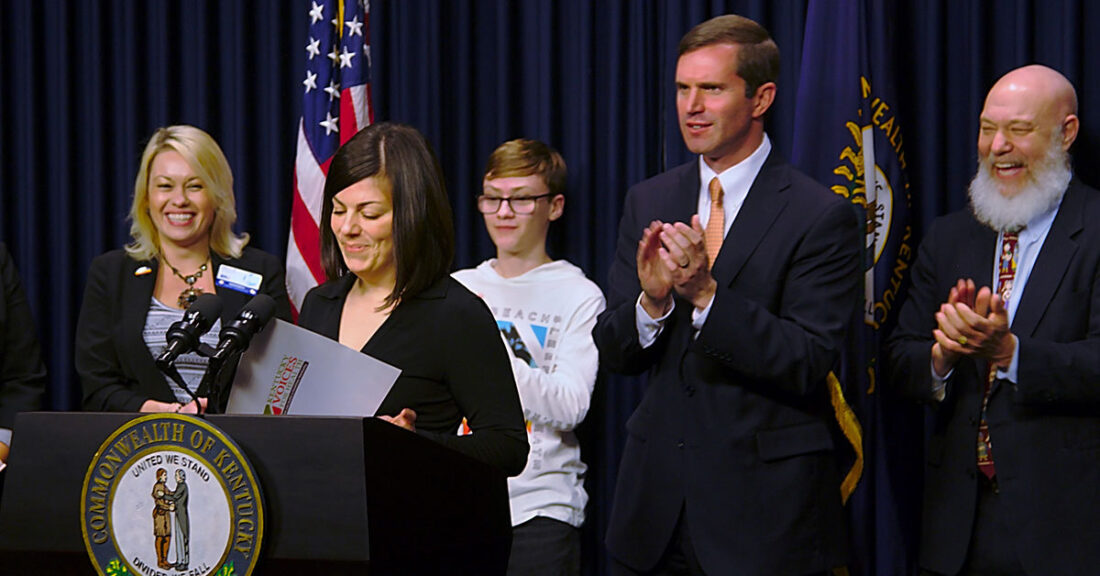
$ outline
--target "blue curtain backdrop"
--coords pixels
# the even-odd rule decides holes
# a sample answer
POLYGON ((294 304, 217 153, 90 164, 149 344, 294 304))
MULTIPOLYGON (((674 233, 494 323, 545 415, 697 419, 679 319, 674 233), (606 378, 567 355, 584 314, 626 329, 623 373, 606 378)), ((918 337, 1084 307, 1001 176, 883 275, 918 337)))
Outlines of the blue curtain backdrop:
MULTIPOLYGON (((286 250, 294 150, 305 57, 308 0, 217 1, 59 0, 3 0, 0 11, 0 239, 9 246, 25 282, 50 373, 48 409, 65 410, 79 407, 79 389, 72 368, 73 336, 88 264, 95 255, 123 244, 129 235, 126 217, 141 147, 156 127, 186 122, 206 129, 221 143, 234 169, 241 229, 252 234, 254 245, 281 256, 286 250)), ((487 155, 502 140, 522 136, 544 139, 562 151, 570 167, 566 217, 552 233, 552 250, 603 284, 612 256, 622 200, 629 185, 688 159, 676 126, 673 84, 677 41, 694 23, 730 11, 756 19, 772 32, 784 56, 778 96, 768 129, 778 151, 791 157, 804 31, 810 0, 561 0, 557 2, 486 0, 374 0, 371 19, 375 119, 410 123, 426 133, 441 158, 455 208, 459 266, 470 266, 493 253, 472 202, 487 155)), ((965 188, 976 162, 977 119, 986 90, 1004 71, 1038 61, 1063 71, 1078 88, 1083 130, 1075 148, 1076 168, 1085 181, 1100 185, 1100 168, 1094 160, 1100 147, 1100 43, 1100 4, 1086 0, 932 0, 896 3, 893 27, 899 116, 904 125, 913 205, 910 217, 916 239, 935 216, 966 206, 965 188)), ((585 573, 603 574, 606 560, 601 545, 626 419, 641 395, 641 383, 603 376, 584 433, 591 499, 585 537, 585 573)))

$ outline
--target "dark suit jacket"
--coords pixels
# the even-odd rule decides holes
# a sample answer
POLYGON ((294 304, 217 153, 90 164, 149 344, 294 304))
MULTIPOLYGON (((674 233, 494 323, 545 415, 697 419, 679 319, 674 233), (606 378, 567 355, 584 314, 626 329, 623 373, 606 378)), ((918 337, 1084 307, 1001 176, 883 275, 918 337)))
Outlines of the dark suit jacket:
MULTIPOLYGON (((137 411, 147 399, 174 403, 175 398, 163 374, 158 369, 142 335, 155 285, 158 261, 136 261, 120 249, 98 256, 91 264, 77 327, 75 349, 75 365, 83 387, 83 408, 92 411, 137 411), (143 265, 152 271, 139 275, 135 274, 143 265)), ((225 259, 211 252, 212 268, 208 273, 215 275, 222 263, 261 274, 263 279, 259 291, 272 297, 277 304, 276 316, 291 322, 290 305, 286 290, 284 265, 271 254, 246 247, 240 259, 225 259)), ((223 327, 232 321, 253 296, 217 286, 216 292, 224 304, 221 319, 223 327)))
MULTIPOLYGON (((1028 574, 1056 575, 1095 574, 1100 566, 1100 403, 1100 193, 1074 180, 1070 185, 1026 284, 1011 324, 1019 343, 1018 382, 997 381, 986 410, 1002 503, 1007 507, 1016 538, 1003 544, 1016 550, 1028 574)), ((959 278, 972 278, 978 286, 992 284, 996 232, 978 223, 967 210, 937 219, 925 235, 912 274, 912 287, 889 342, 891 371, 888 385, 908 397, 933 403, 934 424, 927 456, 920 559, 923 567, 944 574, 955 574, 965 562, 976 506, 977 487, 976 442, 987 363, 965 358, 956 365, 941 403, 933 402, 930 359, 935 313, 959 278)))
POLYGON ((649 372, 649 388, 627 425, 629 435, 621 463, 607 544, 614 557, 637 570, 652 567, 665 549, 683 506, 697 555, 707 573, 750 575, 801 574, 825 570, 846 562, 846 539, 832 433, 833 417, 824 380, 837 361, 845 332, 859 302, 859 256, 862 239, 855 210, 850 204, 789 166, 773 152, 764 164, 727 235, 713 269, 718 288, 710 313, 697 338, 693 339, 692 304, 676 297, 675 309, 654 345, 642 350, 635 325, 635 303, 641 291, 636 270, 636 251, 642 231, 652 220, 689 222, 696 210, 700 183, 697 159, 635 186, 628 192, 609 284, 609 305, 593 332, 604 366, 620 373, 649 372))
POLYGON ((16 412, 37 410, 41 408, 43 394, 45 390, 46 372, 41 359, 39 343, 35 335, 35 325, 18 273, 5 245, 0 243, 0 322, 0 395, 0 427, 11 430, 16 412))
MULTIPOLYGON (((396 416, 404 407, 417 412, 417 432, 451 448, 497 467, 510 476, 518 475, 526 464, 528 446, 522 411, 508 354, 493 317, 485 303, 447 275, 419 294, 401 302, 362 348, 362 352, 400 369, 401 374, 377 411, 378 415, 396 416), (464 416, 474 434, 459 437, 457 433, 464 416)), ((345 300, 355 280, 352 273, 310 290, 305 297, 299 319, 300 326, 335 340, 339 339, 340 322, 345 300)))

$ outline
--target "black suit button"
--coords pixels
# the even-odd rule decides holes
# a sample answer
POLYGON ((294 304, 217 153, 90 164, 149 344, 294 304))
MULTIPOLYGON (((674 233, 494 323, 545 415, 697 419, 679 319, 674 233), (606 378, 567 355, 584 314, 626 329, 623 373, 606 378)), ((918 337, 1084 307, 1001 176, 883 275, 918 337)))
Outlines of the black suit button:
POLYGON ((689 395, 689 397, 693 395, 695 391, 694 387, 689 385, 685 388, 685 392, 688 397, 689 395))
POLYGON ((682 449, 684 446, 684 441, 682 440, 678 440, 676 444, 677 448, 678 448, 682 449))
POLYGON ((972 469, 967 469, 967 474, 970 479, 975 479, 976 475, 975 471, 972 469))

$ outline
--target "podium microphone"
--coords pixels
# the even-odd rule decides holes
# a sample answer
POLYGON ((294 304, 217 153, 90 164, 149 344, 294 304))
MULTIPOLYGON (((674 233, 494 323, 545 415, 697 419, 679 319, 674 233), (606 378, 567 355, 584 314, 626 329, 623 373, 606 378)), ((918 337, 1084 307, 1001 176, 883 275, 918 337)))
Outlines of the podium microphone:
POLYGON ((220 316, 222 311, 222 302, 216 294, 210 293, 203 293, 197 298, 186 311, 182 320, 173 323, 166 332, 167 345, 163 352, 156 358, 156 363, 162 370, 173 363, 179 355, 192 351, 198 348, 200 344, 200 337, 208 331, 220 316))
POLYGON ((246 304, 233 322, 221 329, 220 340, 211 361, 222 362, 234 353, 243 353, 249 346, 251 340, 255 334, 259 333, 275 314, 276 306, 275 300, 266 294, 258 293, 246 304))

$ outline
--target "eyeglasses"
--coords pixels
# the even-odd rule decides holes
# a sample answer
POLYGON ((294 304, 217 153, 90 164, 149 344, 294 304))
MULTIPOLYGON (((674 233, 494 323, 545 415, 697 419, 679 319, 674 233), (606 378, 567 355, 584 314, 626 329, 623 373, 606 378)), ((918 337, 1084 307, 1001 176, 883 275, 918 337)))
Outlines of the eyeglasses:
POLYGON ((477 205, 480 212, 484 214, 493 214, 498 212, 502 203, 507 203, 512 211, 517 214, 530 214, 534 212, 538 199, 553 196, 552 192, 540 195, 517 197, 502 197, 483 195, 477 196, 477 205))

